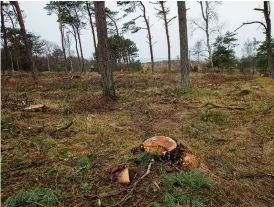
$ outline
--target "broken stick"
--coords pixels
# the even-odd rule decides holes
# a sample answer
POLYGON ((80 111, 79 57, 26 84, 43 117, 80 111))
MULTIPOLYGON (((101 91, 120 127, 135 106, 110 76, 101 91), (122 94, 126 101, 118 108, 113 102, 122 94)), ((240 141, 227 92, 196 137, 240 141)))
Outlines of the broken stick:
POLYGON ((116 204, 110 206, 108 207, 122 206, 126 201, 132 197, 132 194, 138 183, 142 180, 149 174, 150 174, 151 170, 151 167, 154 162, 154 158, 153 160, 152 158, 148 166, 146 173, 142 176, 132 185, 131 184, 131 189, 129 193, 120 201, 116 204))
POLYGON ((70 122, 70 123, 63 127, 57 129, 51 132, 50 134, 53 135, 58 132, 69 128, 71 125, 72 127, 72 124, 76 121, 74 118, 74 120, 70 122))

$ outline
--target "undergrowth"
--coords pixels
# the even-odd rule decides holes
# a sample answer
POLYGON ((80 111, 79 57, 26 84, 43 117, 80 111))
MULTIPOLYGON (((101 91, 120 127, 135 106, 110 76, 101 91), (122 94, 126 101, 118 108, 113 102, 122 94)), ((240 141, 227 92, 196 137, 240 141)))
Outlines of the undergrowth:
POLYGON ((4 203, 4 207, 15 207, 22 206, 27 207, 46 206, 48 207, 53 206, 59 203, 60 201, 60 195, 55 191, 51 189, 45 188, 35 188, 34 190, 30 191, 21 191, 19 192, 15 195, 8 198, 4 203))
POLYGON ((149 204, 149 207, 171 207, 183 205, 186 205, 190 207, 202 207, 206 206, 205 197, 206 192, 214 187, 214 184, 212 180, 206 177, 198 171, 189 171, 191 172, 186 172, 172 173, 164 176, 164 185, 163 200, 161 204, 157 203, 153 203, 149 204))

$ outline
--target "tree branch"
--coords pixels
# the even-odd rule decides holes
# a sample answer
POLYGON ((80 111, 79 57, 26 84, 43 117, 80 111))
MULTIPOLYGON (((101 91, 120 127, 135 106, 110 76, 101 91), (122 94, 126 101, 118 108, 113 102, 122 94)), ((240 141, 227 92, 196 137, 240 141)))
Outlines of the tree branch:
POLYGON ((175 16, 173 17, 169 20, 166 22, 168 23, 172 22, 171 21, 177 17, 178 16, 175 16))
POLYGON ((132 20, 135 21, 141 17, 144 17, 141 15, 137 17, 132 20))
POLYGON ((239 29, 245 25, 252 24, 261 24, 265 29, 265 31, 267 31, 267 27, 266 26, 263 22, 258 21, 255 21, 251 22, 241 23, 243 24, 233 31, 235 32, 239 29))
POLYGON ((196 22, 193 20, 192 23, 194 24, 199 28, 206 32, 206 30, 196 22))

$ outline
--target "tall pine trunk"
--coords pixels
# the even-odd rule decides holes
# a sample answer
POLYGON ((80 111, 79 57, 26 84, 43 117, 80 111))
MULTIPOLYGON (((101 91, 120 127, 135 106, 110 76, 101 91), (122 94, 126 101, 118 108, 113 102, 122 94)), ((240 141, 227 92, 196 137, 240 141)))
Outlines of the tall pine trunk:
POLYGON ((12 62, 11 57, 8 50, 7 43, 7 36, 5 24, 3 10, 3 5, 1 2, 1 24, 3 33, 4 45, 4 51, 6 59, 8 70, 8 74, 11 78, 12 74, 12 62))
POLYGON ((188 44, 187 27, 186 8, 185 1, 179 1, 177 2, 178 8, 178 14, 179 24, 180 44, 181 64, 181 85, 182 89, 188 89, 190 86, 189 69, 188 50, 188 44))
POLYGON ((19 1, 11 1, 11 2, 15 7, 17 14, 17 15, 21 30, 23 34, 24 39, 24 43, 27 51, 28 56, 31 66, 31 70, 33 79, 36 80, 37 78, 37 71, 35 63, 33 58, 31 49, 29 43, 28 38, 26 32, 24 23, 20 8, 18 2, 19 1))
POLYGON ((145 21, 148 33, 149 46, 150 50, 151 60, 152 72, 154 72, 154 60, 152 42, 152 38, 150 28, 149 21, 146 16, 146 9, 143 3, 140 0, 140 3, 143 9, 143 13, 144 21, 145 21))
POLYGON ((274 78, 274 72, 273 53, 271 45, 271 27, 270 10, 270 6, 268 1, 264 1, 264 13, 266 24, 266 43, 267 51, 268 65, 268 69, 270 76, 270 77, 274 78))
POLYGON ((86 2, 86 5, 88 13, 90 24, 92 31, 93 40, 94 48, 95 53, 97 49, 95 48, 97 47, 96 44, 95 32, 94 28, 91 14, 90 9, 90 3, 86 2))
POLYGON ((85 72, 84 63, 83 53, 81 40, 80 35, 79 28, 76 28, 76 30, 79 42, 81 57, 81 61, 82 63, 81 68, 82 72, 85 72))
POLYGON ((167 43, 168 49, 168 69, 170 73, 171 71, 171 56, 170 43, 169 32, 168 28, 168 24, 166 15, 166 11, 164 7, 164 2, 162 1, 160 1, 161 6, 163 14, 164 19, 164 23, 166 32, 167 43))
POLYGON ((80 71, 81 63, 78 47, 78 42, 76 32, 75 26, 73 25, 71 25, 71 26, 73 30, 73 36, 75 40, 75 46, 77 55, 78 63, 78 68, 80 71))
POLYGON ((59 28, 61 35, 61 43, 63 52, 65 67, 64 65, 64 70, 67 74, 67 60, 65 47, 64 38, 63 26, 62 19, 61 10, 59 6, 58 14, 59 24, 59 28))
POLYGON ((96 24, 97 28, 98 50, 98 59, 97 57, 99 69, 102 78, 102 82, 103 92, 104 96, 112 98, 115 98, 115 91, 114 87, 112 70, 110 64, 108 46, 107 27, 105 9, 105 2, 94 1, 96 24))

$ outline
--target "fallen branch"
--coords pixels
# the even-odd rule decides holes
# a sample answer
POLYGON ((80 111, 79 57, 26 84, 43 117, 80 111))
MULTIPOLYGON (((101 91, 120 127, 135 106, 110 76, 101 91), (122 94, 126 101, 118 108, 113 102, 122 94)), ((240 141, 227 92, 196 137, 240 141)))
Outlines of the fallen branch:
POLYGON ((57 129, 49 133, 52 135, 53 135, 58 132, 69 128, 70 127, 71 127, 76 120, 74 118, 74 120, 70 122, 66 125, 63 127, 57 129))
POLYGON ((211 103, 207 103, 201 107, 206 107, 211 106, 213 108, 225 108, 231 110, 246 110, 246 108, 238 107, 223 106, 218 105, 211 103))
POLYGON ((154 158, 153 160, 152 158, 148 166, 146 173, 142 176, 134 183, 129 187, 131 189, 129 193, 124 197, 123 198, 123 199, 116 204, 110 206, 108 207, 122 206, 126 201, 132 197, 132 194, 138 183, 142 180, 149 174, 150 174, 151 170, 151 167, 154 162, 154 158))

